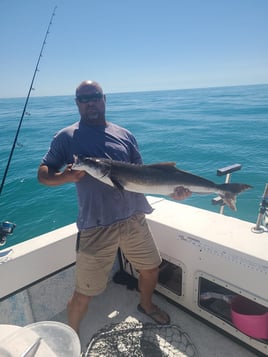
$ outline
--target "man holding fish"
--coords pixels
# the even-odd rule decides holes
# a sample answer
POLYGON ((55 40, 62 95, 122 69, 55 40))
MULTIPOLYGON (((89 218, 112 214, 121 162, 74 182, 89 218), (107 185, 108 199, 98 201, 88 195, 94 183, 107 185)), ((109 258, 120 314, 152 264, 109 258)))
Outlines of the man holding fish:
MULTIPOLYGON (((52 140, 50 148, 42 160, 38 172, 38 181, 49 186, 56 186, 68 183, 76 183, 79 210, 77 221, 78 232, 77 241, 76 275, 75 290, 67 306, 69 325, 78 332, 80 323, 87 312, 88 306, 92 297, 104 292, 119 246, 129 262, 139 271, 139 281, 140 301, 137 308, 141 312, 149 316, 156 322, 160 324, 167 324, 170 320, 168 314, 155 305, 152 300, 153 292, 157 283, 161 258, 146 221, 145 214, 150 214, 152 210, 143 193, 127 191, 117 180, 109 177, 109 182, 104 182, 86 172, 84 167, 80 169, 74 162, 74 157, 93 157, 140 165, 142 161, 135 138, 129 131, 106 120, 105 112, 106 106, 106 98, 100 85, 93 81, 84 81, 76 88, 76 102, 80 115, 80 120, 74 124, 59 131, 52 140)), ((178 186, 172 195, 174 199, 182 200, 192 194, 189 189, 178 186)))
POLYGON ((38 171, 38 180, 49 187, 72 182, 76 183, 79 210, 77 221, 78 232, 77 241, 76 280, 75 291, 67 306, 69 325, 78 332, 80 323, 87 311, 91 298, 103 292, 107 284, 109 273, 112 268, 118 248, 122 250, 127 259, 139 273, 140 302, 137 307, 139 311, 149 316, 159 324, 168 324, 170 320, 169 316, 152 302, 152 295, 158 280, 159 267, 161 258, 145 218, 152 210, 145 197, 144 193, 165 195, 177 200, 186 199, 192 192, 204 194, 217 193, 231 209, 236 210, 236 195, 252 186, 237 183, 217 184, 204 178, 176 168, 174 163, 163 163, 144 165, 134 136, 127 130, 106 120, 105 112, 106 106, 106 98, 100 85, 92 81, 83 81, 76 90, 76 102, 80 115, 80 121, 58 132, 52 141, 50 149, 44 157, 38 171))

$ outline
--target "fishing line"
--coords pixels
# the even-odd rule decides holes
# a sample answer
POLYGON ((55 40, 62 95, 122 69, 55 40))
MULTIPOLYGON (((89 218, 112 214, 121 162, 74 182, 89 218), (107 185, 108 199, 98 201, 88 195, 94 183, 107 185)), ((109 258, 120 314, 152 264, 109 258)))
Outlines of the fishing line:
POLYGON ((2 180, 0 188, 0 195, 1 195, 5 182, 8 172, 10 164, 16 145, 18 137, 21 127, 23 119, 26 113, 27 113, 26 110, 31 93, 32 90, 34 90, 33 86, 37 72, 39 71, 39 65, 43 52, 46 42, 55 14, 57 7, 58 6, 55 6, 52 13, 43 42, 41 48, 32 79, 26 99, 22 113, 16 133, 11 150, 6 167, 2 180))

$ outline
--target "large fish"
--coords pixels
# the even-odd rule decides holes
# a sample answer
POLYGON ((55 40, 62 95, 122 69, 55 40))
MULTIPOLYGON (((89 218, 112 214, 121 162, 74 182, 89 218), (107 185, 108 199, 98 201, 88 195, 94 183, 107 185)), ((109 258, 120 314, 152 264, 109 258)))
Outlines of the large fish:
POLYGON ((222 198, 225 204, 229 206, 232 210, 236 210, 236 196, 241 192, 252 187, 250 185, 237 183, 229 183, 217 184, 212 181, 179 169, 175 167, 175 163, 167 162, 145 165, 133 164, 107 159, 88 157, 75 157, 75 161, 71 168, 74 170, 84 170, 90 175, 104 183, 120 190, 124 190, 146 194, 154 194, 175 197, 177 191, 179 191, 182 186, 194 193, 207 194, 216 193, 222 198))

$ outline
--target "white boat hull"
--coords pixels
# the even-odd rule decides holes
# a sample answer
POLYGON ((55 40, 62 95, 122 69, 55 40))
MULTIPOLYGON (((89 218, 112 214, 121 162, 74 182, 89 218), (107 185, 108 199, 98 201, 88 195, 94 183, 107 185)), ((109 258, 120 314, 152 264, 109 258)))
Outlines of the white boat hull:
MULTIPOLYGON (((268 309, 268 286, 267 282, 268 264, 268 241, 267 233, 256 234, 251 231, 254 224, 171 201, 154 197, 148 197, 155 211, 147 218, 164 260, 168 268, 175 268, 175 277, 171 280, 168 272, 166 283, 164 278, 160 280, 157 289, 160 293, 227 333, 259 352, 268 355, 268 348, 267 341, 253 338, 238 330, 229 319, 223 318, 202 303, 200 298, 208 283, 254 301, 268 309)), ((76 226, 73 224, 13 246, 5 262, 1 257, 0 271, 2 283, 0 290, 0 324, 7 324, 23 326, 38 321, 55 319, 65 310, 66 304, 72 293, 74 285, 74 274, 76 231, 76 226)), ((124 260, 124 270, 137 277, 138 273, 124 260)), ((172 320, 180 319, 182 312, 174 306, 172 320)), ((117 261, 111 276, 119 268, 117 261)), ((95 332, 98 327, 98 322, 93 319, 95 326, 95 332)), ((122 306, 123 311, 128 310, 130 306, 122 306)), ((111 304, 115 304, 115 300, 111 299, 111 304)), ((231 356, 231 351, 225 355, 231 356)))

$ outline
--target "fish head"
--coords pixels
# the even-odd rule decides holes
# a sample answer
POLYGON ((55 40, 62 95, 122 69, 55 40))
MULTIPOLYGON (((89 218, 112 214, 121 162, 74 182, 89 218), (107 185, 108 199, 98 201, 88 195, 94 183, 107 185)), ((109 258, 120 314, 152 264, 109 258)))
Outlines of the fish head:
POLYGON ((105 161, 101 159, 91 157, 75 156, 74 157, 75 160, 72 166, 72 170, 77 170, 86 171, 87 173, 95 178, 99 179, 108 175, 110 171, 110 164, 105 161))

